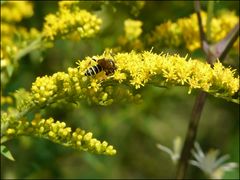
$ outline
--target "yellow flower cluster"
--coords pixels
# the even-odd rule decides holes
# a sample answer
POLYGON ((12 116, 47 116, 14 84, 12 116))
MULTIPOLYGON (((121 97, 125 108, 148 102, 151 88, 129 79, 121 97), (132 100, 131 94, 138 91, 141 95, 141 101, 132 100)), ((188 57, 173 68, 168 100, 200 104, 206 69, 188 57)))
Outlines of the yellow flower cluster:
POLYGON ((11 96, 1 96, 1 105, 8 104, 13 104, 13 100, 11 96))
POLYGON ((68 73, 60 72, 56 73, 51 76, 38 77, 32 86, 32 94, 34 102, 41 105, 51 103, 63 98, 66 99, 78 101, 81 99, 87 99, 87 101, 103 105, 107 105, 116 100, 138 100, 141 96, 138 94, 134 95, 133 91, 143 86, 147 83, 160 86, 165 85, 165 86, 174 85, 189 86, 189 94, 192 89, 200 89, 213 95, 227 99, 228 97, 231 101, 231 98, 234 94, 239 91, 239 76, 235 77, 235 71, 224 67, 220 62, 216 62, 212 69, 209 64, 196 60, 187 60, 187 57, 180 57, 179 55, 157 54, 147 51, 140 53, 132 52, 130 53, 119 53, 113 56, 105 53, 101 56, 97 56, 94 58, 99 58, 114 59, 117 69, 112 76, 106 76, 104 71, 92 77, 86 77, 84 74, 88 68, 97 64, 90 57, 78 62, 79 68, 69 68, 68 73))
MULTIPOLYGON (((168 21, 156 27, 156 28, 152 35, 149 39, 149 44, 155 43, 159 43, 162 45, 167 45, 177 47, 181 45, 185 45, 188 50, 193 51, 200 48, 200 39, 198 23, 197 17, 196 13, 187 18, 182 18, 174 22, 168 21)), ((230 31, 239 21, 239 17, 232 12, 224 12, 220 16, 212 18, 210 29, 211 27, 210 41, 217 42, 225 37, 230 31)), ((202 11, 201 14, 204 30, 206 33, 207 14, 202 11)))
POLYGON ((11 54, 15 54, 18 48, 18 44, 22 43, 19 41, 14 40, 17 39, 29 39, 36 35, 36 29, 31 29, 30 33, 28 32, 26 28, 17 26, 16 27, 15 23, 20 21, 25 17, 29 17, 33 15, 33 8, 31 3, 30 2, 22 1, 19 2, 15 1, 11 1, 7 2, 4 2, 1 6, 1 60, 13 55, 11 54))
POLYGON ((85 62, 84 60, 80 69, 76 68, 68 68, 68 73, 60 72, 55 73, 51 76, 38 77, 34 83, 33 83, 31 88, 32 92, 33 100, 36 104, 43 105, 53 102, 55 102, 60 99, 63 99, 71 101, 78 101, 81 99, 86 99, 89 103, 92 102, 102 105, 107 105, 113 103, 113 97, 116 101, 118 96, 123 101, 129 99, 134 100, 138 100, 140 95, 134 95, 126 88, 119 87, 117 88, 113 88, 112 84, 102 86, 103 79, 104 80, 112 78, 105 75, 106 74, 100 73, 98 74, 96 79, 91 77, 89 78, 84 75, 86 69, 90 67, 90 63, 91 59, 89 57, 85 62))
POLYGON ((141 26, 142 26, 142 22, 138 20, 137 20, 128 19, 124 21, 124 26, 125 36, 130 40, 132 40, 137 38, 141 35, 142 31, 141 26))
POLYGON ((32 3, 28 1, 6 1, 5 3, 4 1, 2 5, 1 3, 1 21, 10 22, 19 22, 25 17, 31 17, 33 14, 33 10, 32 3))
POLYGON ((142 22, 138 20, 126 19, 124 22, 124 32, 126 33, 118 38, 118 44, 122 47, 115 48, 117 49, 121 48, 120 49, 124 48, 124 50, 129 50, 133 49, 138 50, 142 50, 144 45, 143 44, 141 40, 139 38, 142 32, 142 28, 141 28, 143 23, 142 22))
POLYGON ((209 64, 202 62, 198 60, 190 60, 186 61, 187 57, 180 57, 179 55, 157 54, 147 51, 142 52, 144 53, 136 53, 133 51, 130 53, 120 53, 115 56, 116 64, 118 69, 114 76, 118 80, 118 71, 125 72, 125 77, 129 80, 131 84, 138 88, 149 82, 150 83, 168 83, 176 85, 185 85, 189 86, 189 90, 194 89, 200 89, 206 92, 213 93, 211 94, 219 93, 225 96, 231 96, 239 90, 239 77, 235 79, 235 72, 229 68, 225 68, 219 61, 215 63, 212 69, 209 64))
POLYGON ((112 145, 108 145, 106 141, 101 142, 93 137, 91 132, 86 132, 78 127, 74 132, 70 127, 66 127, 66 123, 58 121, 55 122, 53 118, 46 119, 42 119, 40 115, 36 115, 33 121, 29 122, 25 120, 16 121, 10 125, 6 132, 5 136, 9 138, 16 136, 27 135, 44 138, 54 142, 62 145, 80 150, 91 152, 99 154, 110 155, 115 155, 116 151, 112 145))
POLYGON ((78 6, 78 2, 66 2, 62 1, 64 2, 59 2, 59 11, 55 14, 50 14, 45 17, 45 21, 43 31, 43 36, 48 39, 53 40, 57 37, 60 36, 63 38, 70 38, 78 40, 81 38, 86 37, 90 37, 92 36, 100 30, 100 26, 102 22, 102 20, 94 15, 85 10, 81 10, 78 6))
POLYGON ((2 43, 1 50, 1 60, 6 59, 10 60, 14 58, 17 52, 24 47, 30 42, 34 39, 36 39, 40 34, 40 33, 36 28, 32 28, 29 30, 23 27, 14 25, 7 23, 1 22, 1 45, 2 43))
POLYGON ((176 24, 178 23, 172 23, 171 21, 167 21, 167 22, 162 24, 158 26, 156 26, 154 33, 153 31, 153 36, 148 39, 150 44, 154 43, 156 42, 161 44, 162 45, 166 45, 174 47, 178 47, 183 42, 182 33, 180 27, 176 24))
POLYGON ((32 3, 24 1, 19 2, 15 1, 6 1, 1 6, 1 82, 3 86, 7 83, 18 63, 18 53, 21 55, 20 50, 27 46, 32 40, 38 37, 40 33, 34 27, 29 30, 16 24, 16 23, 20 21, 25 17, 29 17, 33 15, 33 10, 32 3))

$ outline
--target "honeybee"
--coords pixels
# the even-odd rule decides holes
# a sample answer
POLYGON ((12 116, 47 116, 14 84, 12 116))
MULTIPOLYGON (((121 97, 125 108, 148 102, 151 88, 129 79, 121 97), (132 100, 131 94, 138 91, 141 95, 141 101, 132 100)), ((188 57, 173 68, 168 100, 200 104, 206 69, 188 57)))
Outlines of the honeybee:
POLYGON ((85 73, 85 76, 92 76, 97 74, 102 71, 104 71, 107 76, 114 73, 115 70, 117 69, 115 64, 113 60, 111 59, 107 59, 103 58, 98 60, 94 59, 92 59, 98 63, 98 64, 89 68, 85 73))

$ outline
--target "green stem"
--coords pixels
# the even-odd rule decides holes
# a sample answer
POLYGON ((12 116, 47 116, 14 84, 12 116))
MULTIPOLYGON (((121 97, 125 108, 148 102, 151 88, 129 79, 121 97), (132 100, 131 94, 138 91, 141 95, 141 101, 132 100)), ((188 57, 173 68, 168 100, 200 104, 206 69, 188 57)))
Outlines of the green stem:
POLYGON ((207 10, 207 24, 206 22, 207 34, 206 32, 207 40, 210 41, 211 39, 211 21, 213 16, 214 6, 214 1, 208 1, 207 10))
POLYGON ((39 48, 41 46, 42 38, 41 36, 35 40, 25 48, 19 51, 17 55, 16 55, 14 59, 14 63, 15 63, 24 56, 31 52, 32 51, 39 48))

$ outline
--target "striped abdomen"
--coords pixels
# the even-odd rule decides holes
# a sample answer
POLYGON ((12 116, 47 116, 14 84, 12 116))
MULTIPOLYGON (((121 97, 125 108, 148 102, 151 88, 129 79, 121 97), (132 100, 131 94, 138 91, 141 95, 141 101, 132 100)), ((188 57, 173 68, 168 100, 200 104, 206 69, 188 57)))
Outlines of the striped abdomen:
POLYGON ((88 71, 85 72, 85 76, 91 76, 95 75, 103 70, 101 66, 100 65, 96 65, 94 66, 93 66, 86 70, 88 71))

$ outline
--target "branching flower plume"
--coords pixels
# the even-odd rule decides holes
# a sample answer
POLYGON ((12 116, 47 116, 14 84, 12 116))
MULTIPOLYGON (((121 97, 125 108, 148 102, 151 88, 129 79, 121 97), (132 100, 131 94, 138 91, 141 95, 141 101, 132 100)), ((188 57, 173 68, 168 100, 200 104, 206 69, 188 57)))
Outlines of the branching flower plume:
MULTIPOLYGON (((173 141, 173 149, 157 143, 158 148, 170 156, 174 164, 180 163, 177 173, 178 179, 184 179, 191 151, 197 132, 198 124, 207 94, 219 99, 223 102, 232 102, 233 106, 239 104, 239 72, 234 63, 222 61, 230 54, 232 58, 238 50, 239 42, 239 17, 233 12, 222 11, 218 16, 200 10, 188 17, 179 18, 174 22, 169 20, 157 26, 154 18, 146 21, 145 13, 155 8, 155 2, 106 2, 60 1, 46 10, 43 2, 39 7, 44 7, 41 11, 34 6, 42 2, 24 1, 1 1, 1 154, 10 160, 14 161, 18 159, 12 154, 7 145, 9 141, 22 136, 41 138, 72 149, 103 155, 112 156, 117 154, 116 147, 110 144, 115 142, 114 137, 126 135, 121 130, 109 138, 108 130, 119 128, 112 123, 119 123, 115 117, 115 111, 119 110, 120 105, 126 107, 123 114, 119 114, 118 119, 124 119, 126 114, 130 114, 129 119, 135 119, 135 114, 148 123, 148 117, 139 112, 129 113, 132 105, 148 106, 146 109, 154 113, 158 111, 154 103, 165 103, 160 98, 155 102, 149 96, 157 96, 167 88, 178 87, 183 87, 185 95, 199 93, 191 115, 188 131, 184 145, 178 136, 173 141), (201 58, 198 51, 201 47, 206 56, 201 58), (105 113, 112 115, 97 118, 105 113), (32 24, 42 28, 31 27, 32 24), (37 20, 33 18, 43 16, 37 20), (146 97, 150 101, 145 103, 146 97), (104 136, 108 140, 101 140, 104 136), (105 131, 102 127, 109 129, 105 131), (205 31, 209 33, 205 36, 205 31)), ((224 156, 218 158, 218 151, 214 150, 204 154, 197 143, 192 153, 195 159, 189 162, 199 168, 211 178, 222 178, 225 172, 237 167, 236 163, 224 163, 228 157, 224 156)), ((141 127, 140 120, 136 123, 144 133, 146 126, 141 127)), ((127 124, 122 130, 130 128, 129 132, 134 133, 127 124)), ((139 138, 132 138, 134 143, 139 138)), ((130 144, 126 144, 127 150, 130 144)), ((162 18, 162 13, 158 16, 162 18)), ((159 113, 156 118, 160 118, 159 113)))
POLYGON ((168 86, 179 85, 183 86, 184 85, 189 87, 189 93, 191 93, 192 89, 200 89, 213 95, 237 102, 237 99, 230 98, 239 90, 239 78, 236 76, 235 71, 225 67, 219 62, 215 63, 212 69, 209 64, 196 60, 186 60, 187 57, 181 57, 177 55, 157 54, 149 51, 145 51, 141 53, 137 53, 133 51, 129 53, 118 53, 113 57, 109 54, 104 53, 102 56, 94 56, 99 59, 103 58, 110 59, 114 59, 116 64, 117 68, 113 76, 106 76, 105 72, 103 71, 94 77, 85 77, 86 68, 87 69, 97 63, 90 58, 90 57, 78 62, 79 68, 69 68, 67 73, 61 72, 56 73, 51 76, 38 77, 32 86, 32 90, 31 94, 33 102, 42 106, 54 102, 59 99, 63 98, 76 99, 86 99, 95 103, 103 105, 108 105, 119 98, 124 99, 135 99, 140 96, 137 93, 134 97, 134 91, 148 84, 152 84, 157 86, 162 85, 168 86), (114 87, 112 84, 108 85, 108 81, 116 85, 114 87))

